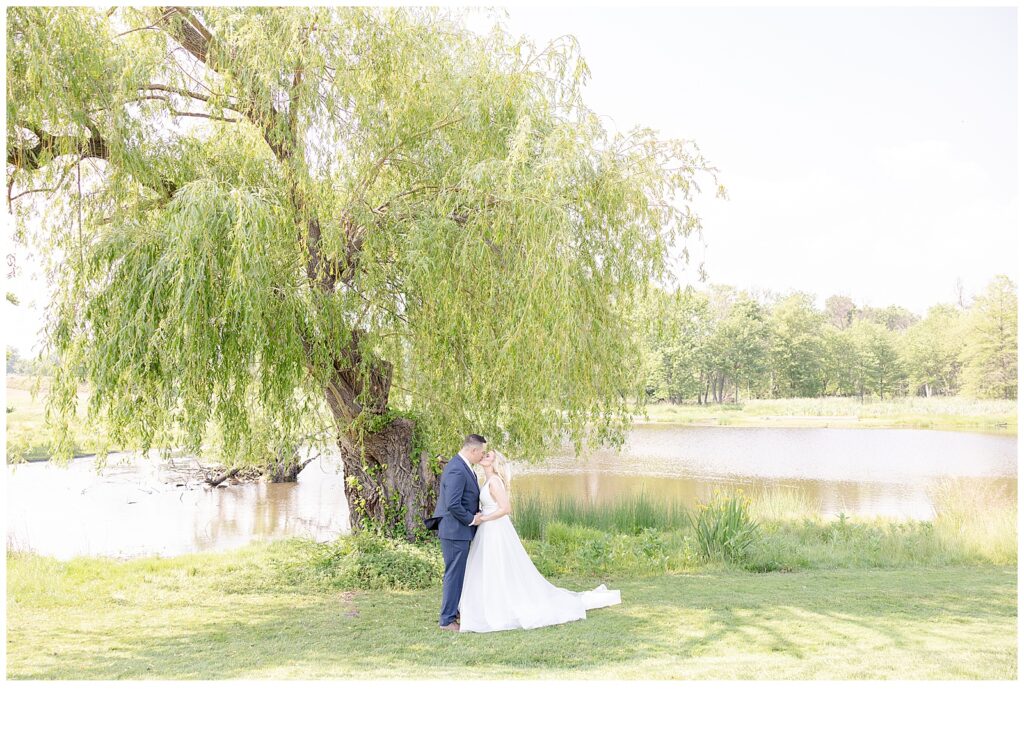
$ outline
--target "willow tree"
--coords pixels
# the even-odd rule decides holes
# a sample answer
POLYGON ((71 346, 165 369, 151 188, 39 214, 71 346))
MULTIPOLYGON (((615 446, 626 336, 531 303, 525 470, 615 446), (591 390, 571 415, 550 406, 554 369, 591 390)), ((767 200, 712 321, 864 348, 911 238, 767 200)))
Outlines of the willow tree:
POLYGON ((519 458, 534 458, 563 438, 582 446, 618 444, 643 398, 634 303, 686 251, 683 237, 701 226, 692 206, 699 178, 716 176, 692 141, 660 139, 649 129, 610 133, 580 97, 589 72, 571 37, 544 46, 509 35, 499 23, 487 34, 472 33, 462 16, 435 10, 351 8, 26 8, 8 9, 8 198, 20 206, 42 196, 70 205, 41 211, 49 230, 44 246, 60 253, 45 337, 60 360, 47 405, 58 459, 66 459, 78 380, 91 384, 89 418, 108 427, 114 444, 198 450, 211 422, 221 428, 227 457, 248 455, 254 413, 292 437, 318 407, 329 409, 354 521, 413 529, 436 495, 436 454, 452 452, 464 432, 482 432, 519 458))

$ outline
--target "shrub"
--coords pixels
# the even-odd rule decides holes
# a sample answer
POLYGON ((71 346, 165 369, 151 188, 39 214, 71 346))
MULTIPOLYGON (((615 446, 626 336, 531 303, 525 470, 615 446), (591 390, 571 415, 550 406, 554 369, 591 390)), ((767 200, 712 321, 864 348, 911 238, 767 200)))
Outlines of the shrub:
POLYGON ((417 545, 364 532, 342 537, 328 543, 296 542, 291 545, 287 554, 277 560, 277 571, 289 584, 322 586, 332 588, 379 590, 406 590, 426 588, 440 584, 443 574, 443 560, 437 542, 417 545))
POLYGON ((690 513, 690 524, 696 540, 701 558, 705 560, 739 561, 743 558, 748 548, 756 541, 759 531, 759 524, 752 519, 749 510, 749 498, 736 494, 721 494, 716 491, 710 503, 699 505, 695 513, 690 513))

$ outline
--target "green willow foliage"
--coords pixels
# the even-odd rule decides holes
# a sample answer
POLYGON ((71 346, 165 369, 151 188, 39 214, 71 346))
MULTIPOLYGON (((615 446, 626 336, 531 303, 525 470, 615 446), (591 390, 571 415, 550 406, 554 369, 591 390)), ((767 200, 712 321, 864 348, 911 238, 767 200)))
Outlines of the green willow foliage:
MULTIPOLYGON (((225 7, 116 9, 22 7, 8 9, 8 161, 16 193, 63 179, 41 213, 57 289, 46 333, 60 360, 47 410, 58 431, 57 459, 70 451, 67 424, 80 378, 94 387, 89 415, 110 424, 115 442, 198 447, 211 420, 220 427, 229 459, 260 454, 247 445, 255 422, 272 424, 284 440, 312 432, 325 412, 324 389, 351 365, 364 375, 383 364, 393 371, 386 410, 414 416, 428 446, 451 449, 468 429, 493 436, 512 454, 532 458, 564 433, 577 444, 619 442, 643 394, 636 306, 651 281, 665 278, 668 259, 686 253, 682 238, 701 226, 691 207, 701 175, 718 181, 692 141, 662 141, 649 129, 610 134, 580 96, 589 72, 572 37, 541 46, 496 27, 484 36, 469 32, 458 14, 435 9, 225 7)), ((22 225, 39 197, 14 201, 22 225)), ((354 418, 343 413, 335 419, 344 433, 354 418)))

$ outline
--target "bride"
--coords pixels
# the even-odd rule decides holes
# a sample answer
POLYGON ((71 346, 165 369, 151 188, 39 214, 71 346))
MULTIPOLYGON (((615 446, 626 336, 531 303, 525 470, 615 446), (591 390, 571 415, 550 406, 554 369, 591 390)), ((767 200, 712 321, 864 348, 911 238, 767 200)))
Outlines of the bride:
POLYGON ((546 580, 535 567, 522 544, 509 516, 511 511, 509 500, 510 477, 507 461, 501 453, 491 449, 479 462, 486 474, 486 480, 480 491, 480 523, 467 555, 464 583, 459 605, 461 631, 478 632, 537 628, 586 618, 586 610, 614 605, 621 603, 619 590, 609 590, 603 584, 591 591, 577 592, 557 587, 546 580))

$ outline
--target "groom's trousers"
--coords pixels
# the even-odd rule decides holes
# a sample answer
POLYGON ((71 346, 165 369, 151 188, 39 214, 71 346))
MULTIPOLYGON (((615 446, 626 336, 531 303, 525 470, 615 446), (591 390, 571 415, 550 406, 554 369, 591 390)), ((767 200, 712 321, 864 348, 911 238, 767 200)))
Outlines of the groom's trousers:
POLYGON ((445 569, 443 579, 442 601, 439 621, 439 625, 444 626, 454 621, 457 613, 462 592, 467 557, 471 542, 470 540, 457 540, 442 538, 440 540, 445 569))

